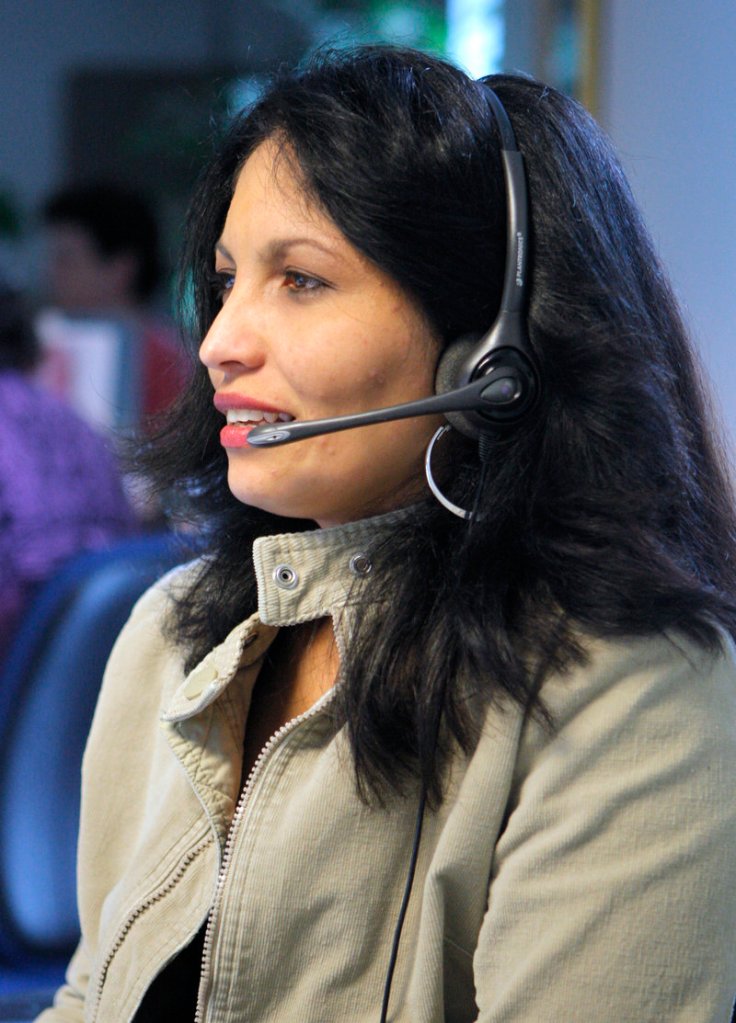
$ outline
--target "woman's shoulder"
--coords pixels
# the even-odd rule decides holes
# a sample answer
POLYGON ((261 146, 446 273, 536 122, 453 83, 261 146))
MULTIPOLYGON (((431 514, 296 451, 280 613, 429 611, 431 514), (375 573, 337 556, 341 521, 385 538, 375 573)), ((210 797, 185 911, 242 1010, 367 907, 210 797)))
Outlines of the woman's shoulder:
POLYGON ((595 749, 611 762, 643 756, 645 750, 656 751, 660 758, 678 751, 685 758, 726 761, 736 755, 736 654, 732 637, 716 628, 711 642, 700 641, 680 630, 668 630, 644 636, 605 638, 580 636, 581 657, 574 665, 549 675, 538 693, 549 720, 528 720, 522 745, 526 747, 526 757, 546 756, 550 751, 575 751, 583 757, 595 749))
POLYGON ((713 646, 696 641, 679 631, 630 638, 586 639, 586 658, 568 670, 550 675, 539 692, 548 719, 532 714, 526 716, 517 741, 509 804, 516 820, 501 844, 504 850, 547 827, 553 843, 583 846, 599 833, 622 857, 663 837, 678 843, 687 832, 691 846, 711 844, 721 857, 732 857, 736 833, 736 804, 733 798, 733 764, 736 757, 736 662, 732 640, 720 633, 713 646))
POLYGON ((128 623, 153 619, 160 621, 162 617, 170 613, 178 602, 185 600, 200 576, 207 560, 200 556, 181 563, 169 569, 147 588, 136 601, 131 610, 128 623))
POLYGON ((155 581, 138 599, 131 612, 131 617, 148 614, 155 610, 159 611, 163 605, 168 607, 185 598, 187 594, 200 575, 206 560, 202 557, 196 557, 173 567, 155 581))
POLYGON ((136 601, 113 649, 107 671, 123 662, 139 662, 143 659, 150 660, 181 656, 169 627, 177 602, 184 600, 201 572, 203 562, 201 557, 172 568, 151 585, 136 601))
POLYGON ((605 689, 622 679, 633 678, 642 690, 662 679, 669 688, 679 686, 704 688, 715 683, 725 683, 726 688, 736 689, 736 657, 733 640, 723 629, 714 625, 709 632, 698 638, 684 630, 674 628, 638 636, 596 637, 589 634, 581 636, 580 645, 584 657, 571 671, 578 682, 605 689))
POLYGON ((681 630, 673 629, 640 636, 600 637, 579 633, 581 657, 563 671, 550 673, 541 688, 540 697, 553 718, 565 719, 587 705, 602 701, 609 713, 615 705, 621 704, 622 713, 643 703, 647 705, 685 703, 694 711, 697 705, 707 706, 728 703, 733 706, 736 702, 736 653, 733 640, 724 630, 715 627, 710 638, 699 640, 681 630))
POLYGON ((201 563, 199 559, 171 569, 144 592, 134 606, 113 647, 106 666, 96 712, 99 733, 101 722, 112 722, 114 728, 120 729, 120 721, 135 722, 135 727, 144 727, 150 715, 156 721, 169 693, 174 691, 184 677, 186 652, 176 639, 170 626, 177 600, 184 599, 188 589, 196 579, 201 563))

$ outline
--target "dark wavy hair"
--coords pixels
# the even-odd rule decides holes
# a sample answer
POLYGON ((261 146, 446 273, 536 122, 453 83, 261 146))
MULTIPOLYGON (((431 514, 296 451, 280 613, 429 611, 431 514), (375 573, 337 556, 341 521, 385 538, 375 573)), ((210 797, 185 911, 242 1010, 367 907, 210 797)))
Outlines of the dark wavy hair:
POLYGON ((133 285, 137 297, 142 300, 150 298, 160 281, 159 234, 155 217, 145 198, 123 186, 112 183, 101 182, 75 185, 57 192, 47 199, 42 210, 43 223, 50 226, 73 224, 87 233, 101 257, 108 258, 130 253, 136 259, 136 270, 133 285))
MULTIPOLYGON (((280 75, 256 104, 233 123, 199 185, 191 210, 183 265, 188 332, 193 355, 219 308, 211 283, 214 252, 239 170, 250 153, 266 139, 279 140, 313 200, 330 216, 351 243, 413 296, 445 341, 490 325, 499 300, 505 253, 505 200, 497 129, 483 92, 492 86, 509 113, 528 172, 533 250, 529 331, 544 383, 541 401, 527 421, 492 438, 480 495, 477 450, 458 435, 450 494, 460 505, 478 499, 479 514, 468 525, 427 498, 383 544, 384 571, 374 580, 391 613, 359 617, 336 713, 350 736, 359 789, 366 797, 402 787, 408 773, 420 774, 432 798, 441 799, 443 767, 451 749, 471 749, 484 703, 509 698, 531 711, 540 708, 539 689, 546 673, 584 657, 581 635, 626 636, 677 628, 705 644, 715 644, 719 626, 734 634, 736 624, 734 520, 730 489, 689 342, 675 301, 615 155, 603 134, 581 105, 530 78, 502 74, 477 83, 446 61, 406 49, 370 46, 339 52, 320 52, 296 72, 280 75)), ((149 465, 205 528, 207 556, 171 627, 192 665, 254 607, 257 593, 247 552, 258 534, 314 527, 243 506, 230 495, 209 380, 198 366, 188 390, 146 455, 149 465)))

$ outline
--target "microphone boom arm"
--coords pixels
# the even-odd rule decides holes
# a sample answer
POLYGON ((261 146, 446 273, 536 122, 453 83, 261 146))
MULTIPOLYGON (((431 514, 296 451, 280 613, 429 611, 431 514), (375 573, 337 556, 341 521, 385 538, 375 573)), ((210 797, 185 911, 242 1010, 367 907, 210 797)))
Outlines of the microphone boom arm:
POLYGON ((276 446, 320 435, 373 424, 420 416, 459 411, 469 411, 482 412, 484 407, 489 409, 507 406, 518 400, 518 382, 512 369, 507 375, 490 379, 482 377, 458 389, 422 399, 371 411, 316 420, 278 424, 265 424, 254 427, 247 436, 248 445, 259 447, 276 446))

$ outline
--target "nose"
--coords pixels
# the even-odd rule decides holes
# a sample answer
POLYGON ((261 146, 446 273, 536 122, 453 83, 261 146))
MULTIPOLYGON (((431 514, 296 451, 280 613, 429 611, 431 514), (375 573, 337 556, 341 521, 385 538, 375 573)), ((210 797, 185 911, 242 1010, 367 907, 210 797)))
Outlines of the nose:
POLYGON ((239 298, 233 291, 217 313, 200 345, 199 354, 200 361, 211 371, 238 372, 255 369, 263 364, 265 356, 265 348, 261 331, 257 328, 254 317, 246 302, 239 298))

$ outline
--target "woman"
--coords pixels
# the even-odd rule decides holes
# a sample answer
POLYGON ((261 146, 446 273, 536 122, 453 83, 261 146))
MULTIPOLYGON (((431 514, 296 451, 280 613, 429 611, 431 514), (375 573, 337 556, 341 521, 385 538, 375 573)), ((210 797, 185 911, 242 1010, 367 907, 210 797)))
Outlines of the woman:
POLYGON ((192 336, 201 361, 185 400, 150 456, 164 482, 175 481, 209 531, 206 557, 156 586, 136 608, 110 663, 86 756, 80 858, 81 943, 56 1004, 42 1020, 379 1021, 724 1021, 736 984, 733 944, 736 827, 730 770, 734 755, 734 523, 730 495, 709 428, 693 359, 675 304, 617 164, 601 134, 578 105, 531 80, 498 75, 481 84, 428 55, 377 47, 315 58, 305 70, 279 80, 229 132, 193 203, 184 278, 193 288, 192 336), (431 396, 440 355, 458 338, 487 331, 500 303, 506 248, 506 194, 499 150, 500 119, 488 91, 505 106, 527 167, 531 214, 529 352, 536 389, 519 420, 482 430, 483 442, 454 429, 437 444, 429 470, 444 501, 473 514, 454 516, 428 491, 421 465, 442 416, 419 416, 260 449, 247 441, 254 423, 287 424, 382 408, 431 396))

